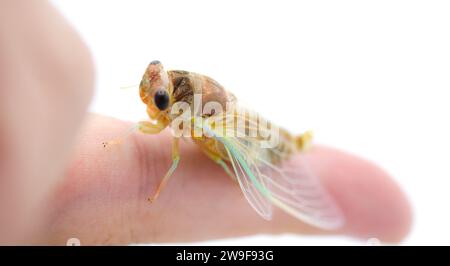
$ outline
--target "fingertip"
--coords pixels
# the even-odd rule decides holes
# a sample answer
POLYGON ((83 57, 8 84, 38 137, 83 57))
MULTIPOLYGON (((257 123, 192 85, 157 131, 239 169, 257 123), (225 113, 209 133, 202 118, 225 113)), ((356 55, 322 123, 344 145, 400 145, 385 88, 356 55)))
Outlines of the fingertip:
POLYGON ((327 189, 334 198, 341 209, 346 219, 346 223, 342 229, 343 233, 348 234, 367 239, 376 238, 383 242, 398 242, 405 238, 410 229, 412 221, 412 213, 410 205, 405 195, 398 185, 384 170, 372 163, 352 155, 348 154, 329 148, 317 147, 308 155, 314 170, 319 175, 327 189))

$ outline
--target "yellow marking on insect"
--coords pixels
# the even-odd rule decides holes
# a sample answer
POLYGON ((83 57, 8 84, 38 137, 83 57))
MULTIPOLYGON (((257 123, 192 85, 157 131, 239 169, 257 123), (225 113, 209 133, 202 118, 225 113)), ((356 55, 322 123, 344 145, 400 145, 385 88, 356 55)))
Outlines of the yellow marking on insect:
POLYGON ((297 143, 297 145, 300 151, 308 151, 312 146, 313 135, 313 131, 309 130, 310 131, 307 131, 301 135, 297 137, 296 141, 297 143))

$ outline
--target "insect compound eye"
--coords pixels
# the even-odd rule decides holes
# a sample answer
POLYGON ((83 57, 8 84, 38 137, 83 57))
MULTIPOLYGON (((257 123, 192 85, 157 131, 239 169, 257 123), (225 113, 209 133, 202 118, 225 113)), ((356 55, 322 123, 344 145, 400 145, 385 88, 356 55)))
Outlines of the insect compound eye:
POLYGON ((157 107, 162 111, 166 109, 168 109, 167 108, 169 104, 169 95, 167 91, 163 89, 160 89, 155 93, 154 98, 154 102, 157 107))

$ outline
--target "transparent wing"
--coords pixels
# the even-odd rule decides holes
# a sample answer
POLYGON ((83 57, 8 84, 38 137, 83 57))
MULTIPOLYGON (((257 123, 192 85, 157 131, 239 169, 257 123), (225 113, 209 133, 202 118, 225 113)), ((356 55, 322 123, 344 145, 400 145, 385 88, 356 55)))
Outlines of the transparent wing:
POLYGON ((252 170, 246 169, 248 166, 242 158, 231 145, 227 145, 230 147, 225 146, 238 182, 243 193, 246 198, 250 204, 264 219, 269 220, 272 218, 272 204, 269 197, 265 193, 266 180, 253 175, 247 175, 252 170))
MULTIPOLYGON (((295 217, 309 224, 325 229, 335 229, 341 227, 344 221, 343 216, 331 197, 329 196, 303 159, 301 154, 297 154, 288 160, 286 155, 273 149, 260 148, 259 138, 244 136, 239 137, 215 135, 215 138, 223 144, 228 154, 240 186, 245 196, 253 208, 266 219, 270 219, 272 215, 271 204, 275 205, 295 217), (275 165, 269 161, 274 156, 278 156, 280 162, 275 165)), ((248 123, 249 127, 253 125, 248 123)))

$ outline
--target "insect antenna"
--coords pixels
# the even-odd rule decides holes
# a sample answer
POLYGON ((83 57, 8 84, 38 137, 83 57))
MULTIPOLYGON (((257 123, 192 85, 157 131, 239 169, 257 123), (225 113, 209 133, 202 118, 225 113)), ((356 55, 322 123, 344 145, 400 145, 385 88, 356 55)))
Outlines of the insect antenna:
POLYGON ((133 84, 135 85, 121 86, 120 85, 120 89, 124 90, 127 89, 134 88, 138 88, 139 86, 139 84, 133 84))

